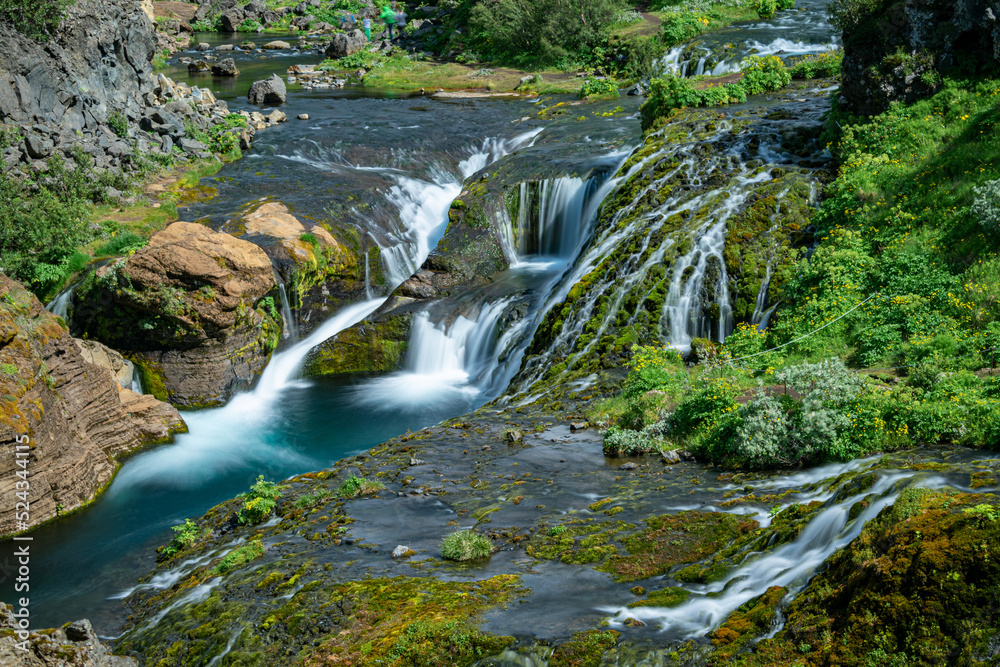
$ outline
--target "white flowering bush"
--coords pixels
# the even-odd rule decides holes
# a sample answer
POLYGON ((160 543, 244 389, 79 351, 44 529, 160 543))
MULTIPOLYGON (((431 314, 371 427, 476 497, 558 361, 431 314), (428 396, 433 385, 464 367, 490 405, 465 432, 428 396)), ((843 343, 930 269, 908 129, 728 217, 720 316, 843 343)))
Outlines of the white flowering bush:
POLYGON ((1000 180, 987 181, 983 186, 974 188, 975 198, 970 212, 983 228, 989 231, 995 231, 1000 229, 1000 180))

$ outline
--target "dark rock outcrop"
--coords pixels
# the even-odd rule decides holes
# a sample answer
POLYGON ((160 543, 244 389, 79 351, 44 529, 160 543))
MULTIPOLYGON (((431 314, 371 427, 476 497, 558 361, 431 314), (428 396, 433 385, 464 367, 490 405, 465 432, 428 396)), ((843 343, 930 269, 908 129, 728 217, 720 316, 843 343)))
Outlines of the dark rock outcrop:
POLYGON ((29 528, 89 502, 111 480, 116 468, 115 457, 132 451, 148 443, 161 441, 186 428, 175 408, 121 388, 108 369, 88 363, 58 317, 45 311, 37 299, 18 284, 0 273, 0 396, 0 446, 6 454, 0 466, 0 535, 24 529, 15 521, 17 460, 15 446, 27 440, 26 458, 30 482, 29 501, 31 510, 29 528))
POLYGON ((843 28, 844 52, 842 67, 842 93, 852 111, 864 115, 872 115, 884 112, 892 101, 911 102, 934 91, 941 81, 941 73, 962 60, 982 66, 995 67, 1000 60, 1000 3, 980 0, 957 0, 953 2, 938 2, 931 0, 898 0, 873 3, 843 28))
POLYGON ((287 93, 284 81, 273 73, 268 79, 256 81, 251 86, 248 93, 248 99, 251 104, 279 104, 285 102, 287 93))
POLYGON ((356 29, 345 33, 337 33, 333 38, 325 53, 330 58, 342 58, 353 54, 364 48, 368 44, 364 34, 361 30, 356 29))
POLYGON ((225 58, 212 66, 211 71, 213 76, 228 77, 233 77, 239 75, 239 70, 237 67, 233 58, 225 58))
POLYGON ((248 387, 265 366, 281 332, 280 317, 272 304, 260 302, 275 286, 272 266, 266 254, 258 246, 197 224, 177 222, 152 237, 149 244, 139 252, 101 269, 78 289, 74 323, 82 333, 123 351, 142 369, 144 386, 159 398, 189 408, 223 404, 236 389, 248 387))
POLYGON ((68 624, 62 628, 29 632, 20 629, 13 606, 0 602, 0 664, 11 667, 137 667, 135 658, 113 655, 108 647, 100 641, 90 622, 85 619, 68 624), (17 635, 18 631, 25 633, 23 638, 17 635))

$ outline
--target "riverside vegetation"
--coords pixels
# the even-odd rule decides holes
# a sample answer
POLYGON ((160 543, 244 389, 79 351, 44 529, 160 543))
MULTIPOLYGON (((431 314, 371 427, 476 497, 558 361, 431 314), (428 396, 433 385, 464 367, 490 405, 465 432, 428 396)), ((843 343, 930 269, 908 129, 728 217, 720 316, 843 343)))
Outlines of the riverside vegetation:
MULTIPOLYGON (((564 284, 543 312, 505 393, 481 410, 388 441, 317 471, 275 482, 258 475, 248 491, 176 526, 157 554, 158 573, 131 590, 129 624, 114 650, 159 667, 194 664, 574 665, 919 666, 998 664, 1000 580, 1000 464, 992 451, 1000 438, 1000 381, 994 365, 1000 341, 1000 154, 995 63, 965 52, 927 77, 925 93, 864 117, 832 86, 862 39, 853 33, 845 50, 787 62, 772 56, 746 58, 740 75, 727 77, 655 76, 641 110, 642 142, 622 159, 564 284)), ((590 3, 585 21, 576 3, 442 2, 453 30, 433 46, 476 63, 592 70, 580 93, 585 99, 616 96, 614 84, 646 73, 645 56, 730 22, 789 9, 781 2, 652 5, 663 27, 649 35, 615 2, 590 3)), ((107 239, 80 222, 94 210, 84 203, 75 218, 57 207, 98 197, 84 162, 36 189, 49 220, 72 232, 55 255, 21 252, 23 278, 40 294, 62 284, 92 256, 131 256, 147 242, 138 231, 115 228, 107 239)), ((875 31, 889 3, 847 0, 834 3, 835 24, 875 31)), ((540 218, 551 180, 503 197, 510 220, 540 218)), ((409 58, 365 52, 328 67, 406 68, 409 58)), ((879 63, 904 69, 913 64, 892 53, 879 63)), ((318 249, 317 230, 291 238, 318 249)), ((475 186, 467 186, 451 211, 465 208, 475 186)), ((278 323, 274 298, 260 306, 278 323)), ((338 1, 328 17, 355 6, 338 1)), ((32 239, 57 231, 40 224, 32 239)), ((514 327, 524 312, 499 321, 514 327)), ((493 181, 506 164, 480 178, 493 181)))

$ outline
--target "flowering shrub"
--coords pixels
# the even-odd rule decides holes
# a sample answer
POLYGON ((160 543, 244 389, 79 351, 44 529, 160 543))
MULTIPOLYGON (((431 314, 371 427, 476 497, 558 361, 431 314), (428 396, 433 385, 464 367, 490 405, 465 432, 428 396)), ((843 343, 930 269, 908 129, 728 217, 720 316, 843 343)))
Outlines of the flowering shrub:
POLYGON ((1000 228, 1000 179, 988 181, 981 186, 973 188, 975 198, 971 210, 972 215, 985 230, 994 231, 1000 228))
POLYGON ((632 350, 631 368, 623 386, 623 393, 628 399, 687 379, 682 359, 676 351, 667 347, 643 346, 633 345, 632 350))
POLYGON ((276 505, 276 501, 281 495, 282 490, 288 487, 279 487, 274 482, 266 481, 261 474, 249 491, 241 496, 244 501, 243 506, 238 514, 240 523, 254 525, 261 523, 270 515, 276 505))

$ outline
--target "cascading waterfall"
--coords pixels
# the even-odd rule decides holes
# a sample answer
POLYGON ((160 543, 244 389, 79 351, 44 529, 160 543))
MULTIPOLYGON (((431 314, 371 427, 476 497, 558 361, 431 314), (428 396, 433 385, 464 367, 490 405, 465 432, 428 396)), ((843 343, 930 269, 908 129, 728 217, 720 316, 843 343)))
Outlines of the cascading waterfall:
POLYGON ((46 310, 62 318, 68 322, 70 318, 69 313, 69 308, 72 302, 73 295, 80 282, 74 283, 62 291, 52 300, 45 306, 46 310))
MULTIPOLYGON (((529 302, 528 312, 536 311, 536 294, 504 297, 482 305, 473 320, 460 315, 450 325, 432 321, 429 310, 416 314, 413 322, 405 371, 367 382, 358 391, 358 401, 375 406, 398 408, 413 407, 444 401, 473 401, 479 398, 496 396, 508 385, 540 320, 537 316, 518 320, 501 332, 500 322, 507 308, 520 300, 529 302)), ((508 218, 501 220, 505 249, 512 271, 540 272, 550 275, 538 291, 542 295, 548 294, 563 270, 577 255, 590 234, 599 206, 610 190, 608 174, 615 172, 630 151, 610 153, 595 165, 595 174, 587 178, 571 177, 554 178, 520 185, 517 225, 508 218)))
POLYGON ((278 278, 276 273, 275 277, 278 288, 281 305, 281 312, 284 323, 282 337, 287 339, 289 338, 294 342, 298 342, 298 330, 297 321, 293 315, 285 286, 278 278))
MULTIPOLYGON (((681 585, 692 594, 686 602, 671 608, 649 607, 603 607, 599 610, 614 615, 610 620, 611 627, 620 628, 629 617, 659 625, 662 632, 670 632, 676 639, 701 637, 717 627, 738 607, 776 585, 788 588, 790 598, 802 590, 821 565, 837 550, 844 547, 858 537, 864 525, 886 507, 894 503, 900 492, 909 485, 927 488, 943 488, 948 484, 942 477, 928 476, 911 470, 886 474, 880 477, 870 489, 836 501, 831 500, 835 490, 822 490, 813 494, 803 494, 795 501, 804 502, 819 498, 826 500, 827 506, 817 511, 794 540, 760 554, 748 554, 742 563, 717 582, 703 585, 681 585), (870 496, 875 496, 857 517, 850 519, 850 509, 856 503, 870 496)), ((702 508, 744 514, 746 509, 729 510, 713 508, 702 508)), ((788 486, 789 478, 781 486, 788 486)))
POLYGON ((431 182, 392 172, 386 172, 395 181, 386 198, 400 210, 400 219, 408 222, 403 228, 383 233, 389 238, 381 247, 383 263, 387 277, 394 286, 400 284, 415 273, 447 227, 449 207, 461 191, 462 181, 508 153, 531 144, 544 128, 536 128, 508 140, 487 138, 479 148, 472 150, 471 155, 458 163, 459 176, 438 166, 431 170, 431 182))
POLYGON ((827 3, 820 0, 798 0, 794 9, 777 12, 773 18, 754 22, 752 31, 736 27, 695 39, 688 43, 673 47, 657 62, 659 72, 670 72, 683 78, 706 74, 717 76, 740 71, 742 61, 749 55, 764 56, 777 55, 783 59, 821 53, 839 46, 838 34, 828 22, 827 3))

